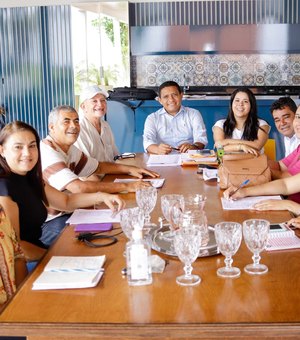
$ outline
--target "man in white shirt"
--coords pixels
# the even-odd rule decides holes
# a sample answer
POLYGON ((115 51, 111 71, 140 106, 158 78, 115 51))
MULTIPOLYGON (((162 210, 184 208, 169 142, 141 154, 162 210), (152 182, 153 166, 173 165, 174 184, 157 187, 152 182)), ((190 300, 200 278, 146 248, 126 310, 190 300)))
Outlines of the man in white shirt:
POLYGON ((284 137, 285 152, 285 156, 287 156, 293 152, 297 147, 300 143, 300 139, 298 139, 294 132, 293 122, 294 120, 297 107, 296 103, 289 97, 282 97, 272 103, 270 110, 274 120, 277 129, 279 133, 281 133, 284 137))
POLYGON ((153 177, 158 177, 159 175, 152 171, 134 166, 124 165, 120 163, 104 162, 99 162, 95 159, 86 155, 74 145, 78 137, 80 131, 79 118, 75 109, 69 106, 62 105, 55 108, 49 113, 49 135, 45 139, 41 141, 41 153, 43 178, 51 185, 60 190, 67 190, 74 193, 102 191, 112 193, 127 191, 133 192, 140 186, 150 185, 144 182, 139 181, 128 183, 112 183, 100 181, 98 177, 89 177, 95 174, 128 174, 135 177, 142 178, 144 174, 153 177), (86 180, 81 180, 81 177, 86 177, 86 180))
POLYGON ((203 149, 207 143, 207 139, 206 130, 203 119, 199 111, 191 108, 185 107, 181 105, 183 96, 180 86, 175 81, 168 81, 159 86, 159 101, 163 108, 149 115, 145 122, 143 138, 143 142, 145 151, 155 154, 169 154, 172 150, 176 150, 182 153, 192 150, 203 149))
POLYGON ((95 84, 84 89, 80 97, 80 102, 81 102, 79 111, 80 127, 80 133, 75 145, 88 156, 96 159, 100 162, 112 162, 115 156, 119 154, 119 152, 116 146, 112 131, 108 123, 103 119, 107 111, 107 106, 106 99, 108 96, 107 92, 101 89, 95 84))

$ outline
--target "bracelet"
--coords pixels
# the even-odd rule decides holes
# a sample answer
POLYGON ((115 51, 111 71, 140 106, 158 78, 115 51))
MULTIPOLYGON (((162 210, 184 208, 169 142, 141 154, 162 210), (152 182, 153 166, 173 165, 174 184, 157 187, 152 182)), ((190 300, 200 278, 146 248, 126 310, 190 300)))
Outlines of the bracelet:
POLYGON ((195 144, 191 144, 191 146, 197 148, 195 149, 199 150, 199 146, 195 144))

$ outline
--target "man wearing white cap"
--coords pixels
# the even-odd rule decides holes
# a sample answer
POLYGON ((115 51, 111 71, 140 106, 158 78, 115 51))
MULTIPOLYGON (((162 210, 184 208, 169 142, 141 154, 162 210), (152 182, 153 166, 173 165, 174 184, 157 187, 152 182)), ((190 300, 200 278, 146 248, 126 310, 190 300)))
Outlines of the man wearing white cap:
POLYGON ((79 112, 80 124, 80 133, 75 145, 87 155, 96 159, 101 162, 112 162, 115 156, 119 154, 118 150, 115 144, 113 133, 108 123, 103 118, 107 111, 107 106, 106 99, 108 96, 107 92, 96 85, 92 85, 84 89, 80 97, 80 108, 79 112))

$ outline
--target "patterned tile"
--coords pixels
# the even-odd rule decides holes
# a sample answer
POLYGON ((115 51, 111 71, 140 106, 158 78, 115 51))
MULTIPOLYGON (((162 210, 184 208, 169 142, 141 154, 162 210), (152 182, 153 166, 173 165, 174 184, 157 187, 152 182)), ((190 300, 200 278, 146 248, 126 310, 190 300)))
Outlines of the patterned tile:
POLYGON ((262 86, 266 85, 270 86, 279 86, 286 85, 291 86, 300 84, 300 54, 284 55, 269 55, 265 54, 261 55, 254 54, 249 55, 225 54, 223 55, 165 55, 135 56, 131 58, 131 70, 132 84, 140 87, 149 86, 153 87, 158 86, 163 82, 167 80, 175 80, 182 86, 187 83, 190 86, 244 86, 262 86))

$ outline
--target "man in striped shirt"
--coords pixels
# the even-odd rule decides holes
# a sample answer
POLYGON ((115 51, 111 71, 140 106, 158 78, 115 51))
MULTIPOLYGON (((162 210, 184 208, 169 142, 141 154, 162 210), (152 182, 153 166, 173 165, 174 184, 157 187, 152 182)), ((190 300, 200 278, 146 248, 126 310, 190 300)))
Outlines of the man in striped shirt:
MULTIPOLYGON (((78 137, 80 130, 79 118, 76 110, 72 107, 63 105, 55 108, 50 112, 48 120, 49 135, 41 141, 41 153, 43 177, 50 185, 61 191, 66 191, 74 193, 89 192, 96 192, 101 191, 110 193, 127 192, 135 192, 137 188, 150 185, 149 182, 144 182, 140 180, 144 175, 152 177, 159 177, 158 174, 152 171, 134 166, 125 165, 120 163, 108 162, 101 162, 84 154, 74 144, 78 137), (98 174, 127 174, 138 178, 136 182, 122 183, 102 182, 98 174)), ((53 225, 49 229, 52 233, 57 234, 64 226, 67 218, 60 212, 61 219, 59 219, 59 212, 50 211, 47 220, 48 221, 54 218, 53 225)), ((41 240, 46 244, 52 244, 52 235, 50 240, 41 240)), ((48 229, 49 223, 46 224, 48 229)))

